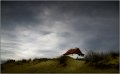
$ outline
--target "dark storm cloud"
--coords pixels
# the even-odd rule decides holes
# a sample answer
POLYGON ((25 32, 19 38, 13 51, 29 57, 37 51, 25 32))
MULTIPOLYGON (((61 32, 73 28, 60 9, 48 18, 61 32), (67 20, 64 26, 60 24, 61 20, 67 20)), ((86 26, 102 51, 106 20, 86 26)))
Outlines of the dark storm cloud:
MULTIPOLYGON (((21 58, 48 57, 52 57, 57 56, 64 53, 67 49, 76 47, 80 47, 83 52, 85 48, 86 49, 90 49, 95 50, 102 49, 102 51, 108 51, 112 50, 116 51, 118 48, 118 39, 119 33, 118 35, 119 29, 118 13, 119 9, 118 6, 119 6, 118 2, 111 2, 113 1, 107 2, 103 1, 105 2, 99 1, 101 2, 89 1, 81 1, 77 2, 69 1, 71 2, 63 1, 65 2, 59 1, 55 2, 55 1, 48 2, 50 1, 29 2, 25 1, 21 2, 16 2, 12 1, 14 2, 2 2, 2 46, 1 50, 2 50, 8 53, 12 53, 13 52, 15 57, 13 58, 17 58, 17 57, 21 58), (8 52, 7 51, 7 47, 8 49, 9 47, 8 52)), ((3 58, 4 57, 8 58, 7 54, 3 54, 3 58)))
POLYGON ((27 21, 28 23, 28 20, 32 20, 31 16, 32 18, 32 12, 31 14, 27 8, 24 9, 24 7, 21 3, 21 6, 18 2, 17 5, 15 1, 15 3, 13 2, 2 2, 2 11, 1 9, 2 13, 2 16, 1 14, 2 20, 2 24, 5 24, 3 25, 2 26, 3 30, 4 28, 9 29, 14 29, 15 26, 16 28, 16 23, 21 23, 27 21))

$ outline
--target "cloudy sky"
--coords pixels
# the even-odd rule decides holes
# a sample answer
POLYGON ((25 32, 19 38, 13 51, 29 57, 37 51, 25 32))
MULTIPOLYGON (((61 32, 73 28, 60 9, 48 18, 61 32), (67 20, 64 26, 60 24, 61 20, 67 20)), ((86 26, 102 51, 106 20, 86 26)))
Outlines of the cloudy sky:
POLYGON ((24 2, 26 1, 21 2, 17 1, 17 2, 12 1, 10 2, 2 2, 1 13, 2 22, 1 31, 1 59, 14 59, 18 60, 19 59, 23 59, 39 57, 50 57, 48 58, 56 57, 61 55, 69 49, 72 48, 79 47, 85 54, 86 50, 102 51, 117 51, 119 46, 118 42, 119 30, 119 19, 118 21, 119 15, 118 17, 119 6, 118 2, 104 2, 96 2, 92 1, 88 2, 87 1, 83 2, 81 1, 77 2, 64 2, 66 1, 60 2, 55 2, 51 1, 51 2, 46 1, 40 2, 42 1, 36 2, 32 1, 32 2, 28 1, 24 2))

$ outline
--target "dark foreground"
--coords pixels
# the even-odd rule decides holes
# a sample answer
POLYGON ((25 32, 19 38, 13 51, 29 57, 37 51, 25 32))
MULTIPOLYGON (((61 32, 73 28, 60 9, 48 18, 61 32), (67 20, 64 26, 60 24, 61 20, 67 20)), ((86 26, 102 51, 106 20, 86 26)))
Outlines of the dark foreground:
POLYGON ((91 53, 84 59, 73 59, 69 57, 64 56, 58 57, 60 58, 50 59, 45 58, 30 60, 20 60, 22 61, 9 60, 5 63, 1 65, 1 72, 4 73, 119 73, 119 54, 117 53, 102 54, 98 54, 91 52, 93 53, 91 53))

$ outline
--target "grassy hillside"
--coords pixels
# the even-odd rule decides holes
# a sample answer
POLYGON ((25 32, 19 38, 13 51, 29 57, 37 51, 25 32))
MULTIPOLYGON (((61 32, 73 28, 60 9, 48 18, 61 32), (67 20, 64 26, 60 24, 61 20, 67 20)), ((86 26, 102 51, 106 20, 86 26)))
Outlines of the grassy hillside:
POLYGON ((118 73, 119 71, 119 54, 117 53, 101 54, 103 53, 98 54, 98 53, 91 52, 84 58, 86 59, 73 59, 67 56, 62 56, 58 58, 51 59, 43 58, 37 59, 37 58, 33 60, 23 60, 17 61, 13 60, 9 60, 5 63, 1 65, 2 73, 52 73, 50 72, 55 73, 118 73))

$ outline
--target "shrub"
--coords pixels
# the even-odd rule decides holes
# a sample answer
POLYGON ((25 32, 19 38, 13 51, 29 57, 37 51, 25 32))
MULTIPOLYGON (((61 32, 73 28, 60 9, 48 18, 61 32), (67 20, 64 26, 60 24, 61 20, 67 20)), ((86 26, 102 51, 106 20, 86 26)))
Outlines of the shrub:
POLYGON ((20 60, 19 60, 14 63, 17 65, 22 65, 28 62, 28 60, 24 59, 20 60))
POLYGON ((67 66, 67 60, 71 58, 68 56, 63 56, 65 55, 62 56, 58 58, 59 62, 59 64, 63 66, 63 67, 67 66))
POLYGON ((114 61, 114 60, 119 60, 112 57, 117 57, 118 55, 117 53, 111 52, 111 53, 103 53, 101 52, 101 53, 93 52, 93 51, 91 51, 87 54, 87 56, 85 57, 85 60, 86 60, 85 65, 87 63, 88 65, 96 67, 96 68, 111 68, 111 67, 118 68, 118 66, 119 64, 118 63, 117 64, 116 63, 113 63, 112 61, 114 61), (112 63, 111 63, 112 62, 112 63))
POLYGON ((16 60, 9 59, 4 63, 14 63, 15 61, 16 60))
POLYGON ((111 57, 116 58, 118 55, 119 57, 119 52, 110 52, 109 55, 110 53, 111 57))

